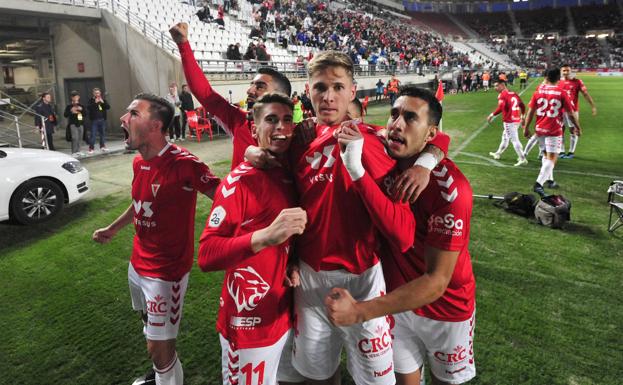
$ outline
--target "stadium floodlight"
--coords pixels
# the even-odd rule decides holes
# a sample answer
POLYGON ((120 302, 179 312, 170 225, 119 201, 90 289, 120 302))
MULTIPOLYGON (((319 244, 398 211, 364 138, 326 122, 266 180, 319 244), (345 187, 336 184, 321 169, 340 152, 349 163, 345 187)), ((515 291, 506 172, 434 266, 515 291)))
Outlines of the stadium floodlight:
POLYGON ((595 34, 588 34, 584 37, 589 38, 594 38, 595 36, 595 34))
POLYGON ((597 34, 597 38, 603 39, 609 36, 609 34, 607 33, 603 33, 598 35, 597 34))

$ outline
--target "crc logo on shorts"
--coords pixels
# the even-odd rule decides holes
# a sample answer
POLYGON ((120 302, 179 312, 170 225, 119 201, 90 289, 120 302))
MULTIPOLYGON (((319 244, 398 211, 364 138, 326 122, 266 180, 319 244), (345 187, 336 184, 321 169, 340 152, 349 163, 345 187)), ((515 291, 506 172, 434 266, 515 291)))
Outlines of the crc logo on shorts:
MULTIPOLYGON (((462 363, 467 359, 468 354, 466 348, 460 345, 457 345, 452 352, 446 352, 436 351, 434 354, 435 359, 439 362, 445 365, 458 365, 462 363)), ((459 369, 459 370, 451 372, 451 374, 455 373, 464 369, 464 368, 459 369)))
POLYGON ((152 300, 147 300, 147 312, 152 315, 161 316, 166 315, 167 311, 167 303, 165 298, 159 295, 158 295, 152 300))
POLYGON ((233 271, 227 278, 227 289, 236 306, 238 314, 244 310, 250 311, 256 308, 259 303, 271 287, 251 266, 244 268, 239 268, 233 271))
POLYGON ((443 235, 458 236, 462 236, 462 232, 464 225, 464 221, 461 219, 455 219, 453 214, 449 213, 442 217, 441 216, 433 215, 430 216, 428 222, 428 232, 431 233, 431 232, 438 233, 443 235))
POLYGON ((376 337, 370 338, 366 338, 359 340, 358 345, 358 349, 365 357, 370 358, 377 357, 382 355, 388 352, 392 344, 392 337, 389 329, 380 325, 375 330, 376 337))

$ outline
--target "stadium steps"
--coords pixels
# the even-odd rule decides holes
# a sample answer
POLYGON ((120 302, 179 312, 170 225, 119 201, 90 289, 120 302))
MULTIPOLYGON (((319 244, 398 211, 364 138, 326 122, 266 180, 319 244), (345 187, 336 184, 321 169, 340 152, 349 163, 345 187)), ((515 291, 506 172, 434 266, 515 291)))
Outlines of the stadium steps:
POLYGON ((508 55, 499 53, 488 47, 486 43, 476 42, 466 42, 465 45, 470 48, 475 50, 484 56, 488 58, 494 62, 499 63, 500 68, 508 68, 515 69, 519 67, 514 63, 508 55))
POLYGON ((509 9, 507 12, 511 21, 513 30, 516 36, 520 38, 523 37, 522 32, 518 24, 513 11, 509 9))
POLYGON ((446 14, 449 20, 453 23, 465 33, 469 39, 478 39, 479 37, 478 33, 476 32, 451 14, 447 13, 449 14, 446 14))
POLYGON ((565 7, 565 13, 568 20, 567 33, 567 35, 572 36, 578 35, 578 34, 574 21, 570 7, 565 7))

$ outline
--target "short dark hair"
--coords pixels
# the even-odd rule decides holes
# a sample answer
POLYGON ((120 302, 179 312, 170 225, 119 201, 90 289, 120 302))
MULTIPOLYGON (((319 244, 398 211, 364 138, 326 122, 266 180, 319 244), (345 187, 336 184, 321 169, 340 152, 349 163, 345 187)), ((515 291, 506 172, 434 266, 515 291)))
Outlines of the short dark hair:
POLYGON ((291 84, 288 78, 284 74, 273 68, 269 67, 260 67, 257 71, 258 74, 263 74, 271 76, 276 85, 276 90, 285 94, 290 97, 291 93, 291 84))
POLYGON ((428 115, 428 123, 432 125, 438 126, 441 119, 443 110, 441 104, 436 98, 434 94, 428 90, 411 85, 408 85, 400 88, 399 97, 402 96, 414 97, 419 98, 423 100, 428 103, 429 108, 428 115))
POLYGON ((271 92, 263 95, 254 103, 253 108, 253 116, 256 121, 260 115, 264 107, 268 104, 274 103, 278 103, 282 104, 286 106, 293 111, 294 105, 292 101, 289 96, 283 93, 279 92, 271 92))
POLYGON ((350 103, 355 105, 358 110, 360 118, 361 117, 363 117, 363 106, 360 100, 356 97, 350 102, 350 103))
POLYGON ((560 79, 561 73, 560 68, 556 67, 555 67, 548 69, 545 74, 546 79, 551 83, 555 83, 559 81, 560 79))
POLYGON ((506 85, 506 81, 502 79, 498 79, 494 81, 494 84, 497 83, 501 84, 506 85))
POLYGON ((165 99, 159 96, 149 93, 140 93, 133 98, 136 100, 144 100, 149 102, 150 106, 149 111, 152 119, 160 120, 162 123, 161 131, 164 133, 167 131, 173 120, 174 116, 174 107, 165 99))
POLYGON ((72 92, 71 90, 70 97, 79 96, 80 96, 79 92, 75 90, 73 90, 72 92))
POLYGON ((41 100, 42 99, 46 97, 44 96, 51 95, 50 92, 42 92, 40 98, 41 96, 41 100))
POLYGON ((567 67, 571 67, 569 64, 565 63, 561 65, 560 68, 567 67))

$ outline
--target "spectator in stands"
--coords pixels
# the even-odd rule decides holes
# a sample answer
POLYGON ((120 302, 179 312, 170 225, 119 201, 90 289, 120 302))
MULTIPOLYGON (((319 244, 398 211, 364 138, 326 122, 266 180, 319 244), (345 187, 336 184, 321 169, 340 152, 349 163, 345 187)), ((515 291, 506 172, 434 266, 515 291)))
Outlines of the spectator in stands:
POLYGON ((297 92, 294 92, 292 96, 293 107, 293 111, 292 120, 294 124, 298 124, 304 120, 304 117, 302 103, 298 96, 297 92))
POLYGON ((179 99, 181 103, 181 111, 182 109, 181 118, 181 128, 184 138, 187 122, 187 112, 194 110, 194 103, 192 95, 189 91, 188 85, 183 83, 182 87, 182 91, 179 96, 179 99))
POLYGON ((173 81, 169 86, 169 93, 163 97, 174 106, 174 117, 171 124, 168 128, 169 132, 169 138, 170 142, 174 142, 177 140, 185 140, 185 135, 181 136, 181 109, 180 111, 181 102, 177 90, 177 84, 173 81))
POLYGON ((243 57, 244 60, 254 61, 257 60, 256 49, 256 47, 254 43, 252 42, 250 42, 246 51, 243 57))
POLYGON ((271 60, 271 56, 268 53, 266 47, 264 43, 261 43, 257 46, 256 51, 256 57, 258 62, 263 65, 267 65, 270 60, 271 60))
POLYGON ((108 151, 105 144, 106 140, 106 126, 107 112, 110 108, 110 106, 105 99, 102 98, 102 91, 98 88, 94 88, 92 92, 93 94, 87 105, 91 126, 89 138, 89 154, 93 153, 95 144, 96 134, 99 135, 99 141, 100 151, 104 152, 108 151))
POLYGON ((205 22, 210 22, 213 20, 209 7, 206 5, 197 12, 196 15, 198 17, 200 21, 205 22))
POLYGON ((215 23, 219 25, 219 29, 225 29, 224 14, 223 6, 221 5, 219 5, 217 13, 217 16, 214 20, 215 23))
POLYGON ((80 102, 80 94, 76 91, 71 91, 71 103, 66 106, 64 113, 64 117, 68 119, 67 126, 67 133, 70 135, 65 135, 71 140, 72 156, 77 157, 83 156, 84 154, 80 152, 80 144, 83 139, 84 131, 84 126, 86 109, 80 102))
POLYGON ((390 99, 390 105, 393 105, 397 97, 400 85, 400 81, 396 78, 395 74, 392 74, 392 76, 387 85, 388 95, 390 99))
POLYGON ((230 44, 226 52, 226 58, 229 60, 242 60, 242 56, 239 49, 240 45, 240 43, 235 43, 237 44, 230 44))

